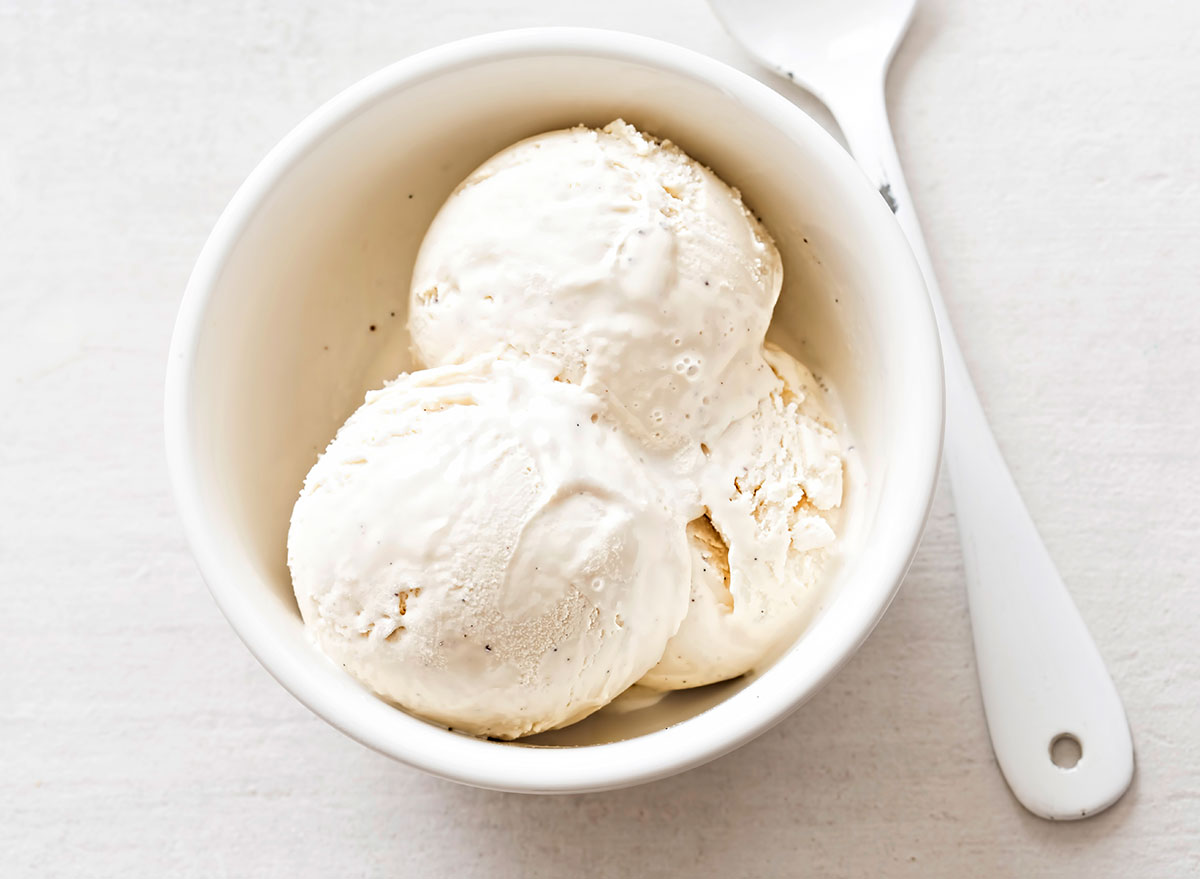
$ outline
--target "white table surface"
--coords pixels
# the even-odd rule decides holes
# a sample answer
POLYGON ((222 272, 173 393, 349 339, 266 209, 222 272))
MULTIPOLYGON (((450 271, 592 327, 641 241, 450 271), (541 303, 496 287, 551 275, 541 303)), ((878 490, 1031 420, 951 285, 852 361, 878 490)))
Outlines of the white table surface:
POLYGON ((288 2, 282 0, 152 3, 0 0, 0 572, 7 608, 0 621, 0 875, 166 876, 647 876, 1179 877, 1200 875, 1200 461, 1200 161, 1200 5, 1184 0, 1066 2, 927 0, 897 60, 888 90, 899 146, 954 320, 1002 449, 1125 699, 1139 766, 1131 792, 1103 816, 1060 826, 1028 816, 1009 795, 989 749, 977 692, 952 506, 943 485, 920 553, 898 600, 867 645, 833 683, 792 718, 734 754, 672 780, 609 794, 547 799, 476 791, 425 776, 363 749, 310 714, 260 668, 221 618, 195 569, 174 514, 163 462, 160 401, 169 332, 191 265, 222 206, 262 154, 304 114, 354 80, 406 54, 462 35, 514 26, 565 22, 640 31, 699 49, 770 79, 737 51, 699 0, 575 2, 288 2))

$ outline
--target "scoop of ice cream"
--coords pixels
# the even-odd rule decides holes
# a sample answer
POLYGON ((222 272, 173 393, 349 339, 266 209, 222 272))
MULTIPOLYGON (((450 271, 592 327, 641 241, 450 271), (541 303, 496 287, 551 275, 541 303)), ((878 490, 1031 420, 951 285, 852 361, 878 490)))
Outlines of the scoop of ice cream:
POLYGON ((565 362, 564 378, 611 398, 646 441, 657 448, 692 450, 746 413, 775 385, 760 346, 781 286, 782 264, 770 236, 743 204, 738 193, 670 142, 654 140, 619 119, 601 130, 578 128, 551 132, 522 141, 491 158, 459 185, 436 216, 419 250, 412 282, 409 323, 415 357, 428 366, 460 362, 486 351, 511 348, 521 352, 551 354, 565 362))
POLYGON ((819 594, 818 587, 834 536, 834 519, 842 497, 842 455, 840 442, 821 399, 820 388, 810 371, 779 348, 768 344, 764 353, 782 387, 764 398, 754 412, 733 424, 709 446, 708 459, 700 473, 700 497, 708 515, 688 524, 692 563, 691 599, 688 613, 660 661, 640 683, 660 689, 689 688, 735 677, 748 671, 786 635, 791 634, 819 594))
POLYGON ((554 380, 558 365, 546 360, 485 359, 409 374, 368 395, 312 469, 293 512, 287 550, 302 617, 324 652, 377 693, 422 716, 474 734, 510 738, 575 722, 608 702, 655 665, 687 608, 688 572, 685 523, 635 446, 611 422, 602 399, 578 386, 554 380))

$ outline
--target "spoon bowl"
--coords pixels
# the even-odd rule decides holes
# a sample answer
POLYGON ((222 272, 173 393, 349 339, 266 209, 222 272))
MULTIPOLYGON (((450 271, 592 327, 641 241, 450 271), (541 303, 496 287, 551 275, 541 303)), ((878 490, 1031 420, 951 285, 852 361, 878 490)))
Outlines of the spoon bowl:
POLYGON ((915 0, 811 0, 807 2, 781 3, 776 0, 710 0, 710 5, 728 32, 763 65, 798 84, 825 102, 844 88, 847 80, 867 76, 882 81, 891 58, 903 38, 915 7, 915 0))

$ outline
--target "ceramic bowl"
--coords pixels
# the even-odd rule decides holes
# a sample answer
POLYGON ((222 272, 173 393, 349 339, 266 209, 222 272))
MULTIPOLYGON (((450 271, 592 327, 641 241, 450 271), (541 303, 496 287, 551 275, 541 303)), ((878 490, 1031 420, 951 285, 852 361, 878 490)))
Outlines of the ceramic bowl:
POLYGON ((842 148, 800 109, 761 83, 715 60, 663 42, 627 34, 579 29, 538 29, 487 35, 446 45, 398 62, 344 91, 301 123, 255 169, 224 211, 200 256, 184 297, 171 347, 166 390, 166 438, 170 471, 180 511, 201 572, 224 614, 256 657, 299 700, 347 735, 397 760, 456 781, 510 791, 567 792, 613 788, 666 776, 709 760, 759 735, 813 695, 859 647, 892 600, 916 549, 933 494, 940 456, 943 413, 942 370, 935 323, 918 268, 890 211, 842 148), (770 334, 834 387, 852 457, 839 554, 814 614, 798 637, 758 670, 734 682, 672 695, 654 705, 607 709, 575 726, 514 744, 478 740, 426 722, 378 699, 319 652, 306 636, 291 590, 285 546, 290 512, 306 471, 367 391, 409 367, 405 313, 412 262, 424 231, 444 199, 465 175, 497 150, 529 135, 581 123, 600 126, 618 117, 675 142, 741 191, 775 237, 785 264, 785 282, 770 334))

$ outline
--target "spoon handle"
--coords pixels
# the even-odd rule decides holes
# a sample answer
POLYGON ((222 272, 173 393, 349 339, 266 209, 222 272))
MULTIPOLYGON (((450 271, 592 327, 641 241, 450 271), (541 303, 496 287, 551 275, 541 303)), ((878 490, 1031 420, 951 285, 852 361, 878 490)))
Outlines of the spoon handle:
POLYGON ((964 562, 978 673, 989 732, 999 767, 1016 797, 1029 811, 1048 819, 1077 819, 1099 812, 1115 802, 1129 786, 1133 771, 1133 745, 1122 703, 1100 655, 1034 525, 988 425, 947 314, 906 185, 889 126, 883 88, 880 84, 826 100, 842 129, 852 154, 889 204, 908 239, 927 284, 942 341, 946 377, 947 411, 945 454, 955 502, 964 562), (1071 761, 1071 751, 1082 752, 1073 768, 1061 768, 1071 761))

